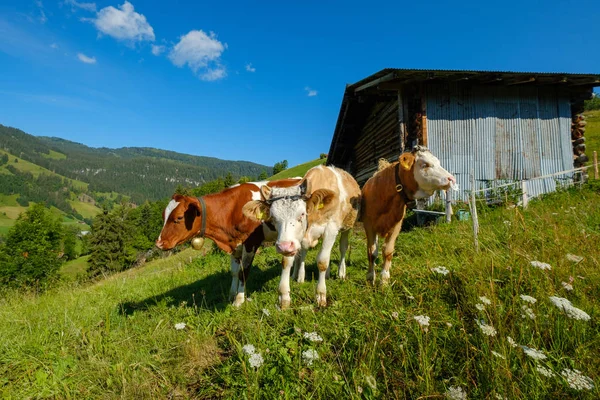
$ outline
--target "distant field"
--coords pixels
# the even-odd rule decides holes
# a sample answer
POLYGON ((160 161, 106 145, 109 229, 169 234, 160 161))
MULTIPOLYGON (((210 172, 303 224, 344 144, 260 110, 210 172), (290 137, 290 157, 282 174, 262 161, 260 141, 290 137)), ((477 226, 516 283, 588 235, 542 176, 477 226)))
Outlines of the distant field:
POLYGON ((90 256, 87 255, 68 262, 64 264, 61 268, 60 273, 62 277, 68 280, 75 280, 79 276, 85 274, 87 267, 87 263, 90 256))
POLYGON ((79 201, 68 201, 74 209, 85 218, 92 218, 96 216, 102 210, 95 205, 88 203, 79 201))
POLYGON ((53 150, 49 150, 49 154, 46 154, 42 153, 42 156, 46 158, 54 159, 59 160, 65 159, 68 157, 64 154, 60 153, 53 150))
POLYGON ((300 176, 298 177, 303 177, 308 170, 313 167, 319 165, 323 164, 328 160, 324 159, 315 159, 317 160, 310 161, 306 163, 298 165, 294 167, 290 168, 268 178, 268 180, 273 180, 289 178, 295 177, 300 176))
MULTIPOLYGON (((30 172, 34 177, 38 177, 40 174, 57 175, 63 178, 68 180, 73 186, 82 190, 87 189, 88 185, 87 183, 72 179, 64 177, 38 165, 27 161, 17 157, 3 150, 0 150, 0 155, 4 154, 8 154, 9 160, 8 165, 11 165, 17 169, 22 172, 30 172), (14 162, 16 158, 19 162, 14 162)), ((6 170, 6 166, 2 166, 0 169, 9 172, 6 170)))
POLYGON ((596 110, 592 111, 589 111, 585 113, 587 123, 585 136, 586 140, 586 154, 589 157, 590 161, 593 160, 593 151, 596 151, 600 153, 600 110, 596 110))

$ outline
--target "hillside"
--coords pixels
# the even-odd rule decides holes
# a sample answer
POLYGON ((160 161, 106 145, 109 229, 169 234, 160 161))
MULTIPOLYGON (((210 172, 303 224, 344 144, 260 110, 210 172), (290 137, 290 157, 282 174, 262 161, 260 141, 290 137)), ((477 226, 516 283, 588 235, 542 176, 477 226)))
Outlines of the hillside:
POLYGON ((38 137, 30 135, 20 130, 0 125, 0 148, 31 163, 71 179, 76 179, 89 184, 89 192, 116 192, 129 196, 135 203, 141 203, 147 200, 156 200, 170 196, 178 185, 189 186, 197 186, 205 182, 224 176, 229 172, 236 178, 243 176, 256 177, 263 171, 270 171, 271 167, 244 161, 231 161, 208 157, 192 156, 168 151, 149 148, 125 148, 115 149, 90 147, 58 138, 38 137))
POLYGON ((314 160, 289 168, 274 175, 267 179, 269 180, 273 180, 289 178, 296 177, 303 177, 309 169, 318 165, 326 164, 327 159, 323 158, 324 159, 318 159, 314 160))
POLYGON ((195 252, 191 249, 88 285, 62 286, 41 295, 11 292, 0 298, 0 373, 4 398, 107 398, 444 398, 448 390, 462 391, 472 399, 596 399, 600 397, 600 324, 600 305, 599 192, 597 187, 552 194, 542 202, 533 201, 528 209, 480 209, 480 253, 473 250, 471 223, 461 221, 401 233, 397 241, 390 286, 373 288, 365 283, 366 259, 363 235, 358 229, 352 236, 347 281, 335 279, 339 254, 335 249, 332 258, 333 278, 327 281, 329 304, 324 310, 314 306, 316 250, 308 252, 306 284, 291 283, 292 308, 284 313, 276 309, 281 259, 270 246, 258 254, 247 287, 250 299, 239 309, 232 308, 227 300, 231 279, 228 256, 219 251, 195 252), (553 304, 549 296, 564 298, 591 317, 590 321, 572 319, 553 304), (530 263, 534 260, 551 264, 551 270, 540 270, 530 263), (261 356, 250 358, 248 344, 261 356))
POLYGON ((591 160, 593 160, 593 151, 600 153, 600 110, 595 110, 591 111, 588 111, 584 113, 587 123, 585 136, 586 140, 586 153, 591 160))

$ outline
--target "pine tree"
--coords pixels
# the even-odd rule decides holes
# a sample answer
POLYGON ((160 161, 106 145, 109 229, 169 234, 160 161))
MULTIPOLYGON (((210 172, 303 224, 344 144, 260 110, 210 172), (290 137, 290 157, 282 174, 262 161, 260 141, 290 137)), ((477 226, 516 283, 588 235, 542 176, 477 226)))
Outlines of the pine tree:
POLYGON ((225 187, 229 187, 235 184, 235 180, 234 180, 232 175, 231 172, 228 172, 224 180, 224 183, 225 187))
POLYGON ((46 285, 50 279, 57 277, 62 261, 61 244, 62 226, 59 220, 53 216, 43 204, 39 203, 34 205, 22 214, 7 234, 5 244, 0 250, 1 255, 0 260, 0 282, 5 285, 18 286, 46 285))

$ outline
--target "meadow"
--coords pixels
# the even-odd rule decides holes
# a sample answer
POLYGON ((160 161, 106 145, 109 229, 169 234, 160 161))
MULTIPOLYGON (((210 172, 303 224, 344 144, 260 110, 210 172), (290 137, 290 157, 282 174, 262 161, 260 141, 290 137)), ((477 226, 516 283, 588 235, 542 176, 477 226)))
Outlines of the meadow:
POLYGON ((291 283, 292 308, 281 312, 276 305, 281 260, 272 247, 263 248, 257 256, 247 285, 248 301, 238 310, 228 303, 230 279, 228 256, 206 245, 200 253, 189 249, 93 283, 66 283, 43 294, 16 291, 2 293, 0 305, 0 390, 3 398, 66 398, 277 399, 400 398, 547 399, 552 398, 597 399, 600 395, 600 330, 598 322, 600 307, 600 188, 596 181, 581 190, 573 189, 550 195, 542 201, 533 201, 527 209, 511 208, 480 209, 480 252, 474 250, 470 221, 460 221, 407 230, 397 240, 390 285, 383 287, 365 283, 367 265, 364 241, 359 225, 352 236, 347 281, 336 280, 338 252, 332 254, 332 279, 328 281, 328 307, 318 308, 315 303, 316 251, 308 252, 306 283, 291 283))

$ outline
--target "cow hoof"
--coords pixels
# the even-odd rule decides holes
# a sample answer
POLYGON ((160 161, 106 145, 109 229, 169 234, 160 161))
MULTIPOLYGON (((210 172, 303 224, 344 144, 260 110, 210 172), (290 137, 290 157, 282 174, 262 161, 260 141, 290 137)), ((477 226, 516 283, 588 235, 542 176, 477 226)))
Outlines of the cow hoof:
POLYGON ((304 276, 301 276, 300 278, 300 275, 297 279, 297 282, 300 283, 304 283, 304 276))
POLYGON ((324 307, 327 305, 326 296, 325 294, 317 294, 316 298, 318 306, 323 307, 324 307))
POLYGON ((366 277, 367 283, 372 284, 370 285, 375 285, 376 280, 375 275, 375 273, 368 273, 366 277))
POLYGON ((232 304, 235 307, 240 307, 245 301, 245 297, 243 293, 238 293, 235 297, 232 304))
POLYGON ((291 298, 287 297, 288 298, 284 298, 280 297, 280 306, 281 310, 284 310, 289 308, 291 304, 291 298))
POLYGON ((338 279, 342 280, 343 282, 346 278, 346 276, 345 272, 341 273, 338 273, 338 279))

